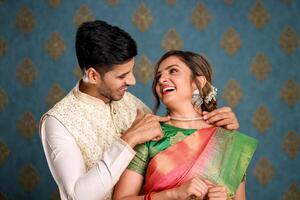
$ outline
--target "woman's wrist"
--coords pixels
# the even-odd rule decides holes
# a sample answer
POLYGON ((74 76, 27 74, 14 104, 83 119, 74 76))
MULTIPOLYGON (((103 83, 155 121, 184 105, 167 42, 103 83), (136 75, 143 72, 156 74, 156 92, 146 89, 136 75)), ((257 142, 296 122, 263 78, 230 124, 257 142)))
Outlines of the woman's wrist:
POLYGON ((170 189, 166 191, 166 195, 168 198, 169 199, 173 199, 177 200, 182 199, 179 194, 178 191, 179 188, 172 188, 174 189, 170 189))

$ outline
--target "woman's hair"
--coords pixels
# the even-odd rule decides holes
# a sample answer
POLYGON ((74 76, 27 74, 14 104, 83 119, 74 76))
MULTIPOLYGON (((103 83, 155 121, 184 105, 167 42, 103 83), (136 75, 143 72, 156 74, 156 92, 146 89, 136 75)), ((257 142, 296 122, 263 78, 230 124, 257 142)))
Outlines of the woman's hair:
POLYGON ((201 55, 192 52, 186 51, 173 50, 166 52, 159 60, 154 69, 154 77, 152 85, 152 91, 155 97, 155 106, 153 110, 154 113, 156 113, 160 105, 160 100, 156 92, 156 85, 158 81, 158 80, 155 76, 158 70, 160 64, 166 59, 171 56, 174 56, 178 58, 187 65, 192 72, 192 79, 194 79, 198 89, 203 98, 203 103, 201 106, 202 111, 207 111, 209 112, 217 108, 217 101, 213 99, 208 103, 204 102, 205 97, 211 92, 212 88, 212 69, 210 65, 206 59, 201 55), (201 90, 201 88, 200 84, 196 78, 196 76, 205 76, 207 81, 205 85, 201 90))

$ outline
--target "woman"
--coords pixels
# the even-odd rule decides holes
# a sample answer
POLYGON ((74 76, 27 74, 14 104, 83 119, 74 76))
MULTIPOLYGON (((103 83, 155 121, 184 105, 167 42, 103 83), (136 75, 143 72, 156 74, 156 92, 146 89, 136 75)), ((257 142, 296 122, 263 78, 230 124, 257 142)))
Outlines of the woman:
POLYGON ((160 124, 164 134, 163 140, 153 141, 137 146, 136 155, 122 176, 115 189, 114 199, 165 199, 228 199, 232 197, 236 200, 245 200, 245 182, 243 178, 257 144, 256 140, 237 132, 233 134, 220 127, 215 127, 205 122, 202 118, 202 112, 216 110, 216 90, 211 83, 211 68, 207 61, 201 56, 192 52, 176 51, 169 51, 159 60, 155 69, 155 77, 153 83, 153 89, 157 102, 155 110, 159 107, 160 99, 167 108, 171 121, 160 124))

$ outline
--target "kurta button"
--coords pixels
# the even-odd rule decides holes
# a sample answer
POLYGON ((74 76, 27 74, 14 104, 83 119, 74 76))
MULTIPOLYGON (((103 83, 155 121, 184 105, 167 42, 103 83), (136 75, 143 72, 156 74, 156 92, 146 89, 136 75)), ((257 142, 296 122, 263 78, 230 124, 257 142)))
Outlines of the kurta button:
POLYGON ((113 110, 113 114, 116 114, 116 110, 114 108, 113 110))

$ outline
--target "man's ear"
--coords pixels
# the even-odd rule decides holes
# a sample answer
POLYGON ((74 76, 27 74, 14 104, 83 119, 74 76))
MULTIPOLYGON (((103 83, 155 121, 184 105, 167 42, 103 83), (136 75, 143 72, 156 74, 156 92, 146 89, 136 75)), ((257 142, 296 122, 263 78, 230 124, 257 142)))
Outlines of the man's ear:
POLYGON ((91 67, 89 68, 85 71, 85 77, 88 81, 88 82, 92 84, 96 84, 97 82, 101 81, 101 77, 100 73, 95 70, 95 69, 91 67))
POLYGON ((206 77, 202 75, 203 76, 196 76, 196 80, 193 82, 193 86, 194 90, 198 89, 196 82, 199 84, 201 85, 199 85, 201 89, 205 86, 207 82, 206 77))

